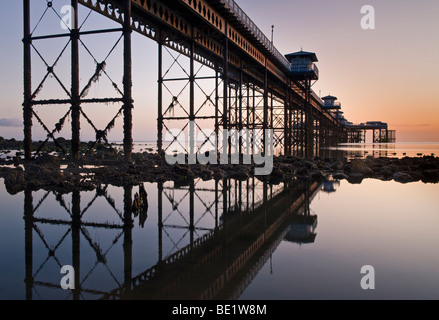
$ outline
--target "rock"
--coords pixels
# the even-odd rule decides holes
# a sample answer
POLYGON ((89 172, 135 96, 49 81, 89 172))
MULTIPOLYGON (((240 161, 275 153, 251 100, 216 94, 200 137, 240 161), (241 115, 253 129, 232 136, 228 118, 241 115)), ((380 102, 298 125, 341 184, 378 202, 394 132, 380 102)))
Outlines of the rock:
POLYGON ((284 172, 285 173, 291 173, 293 170, 293 166, 289 164, 281 163, 279 163, 278 168, 284 172))
POLYGON ((37 165, 42 166, 48 169, 53 170, 59 171, 60 169, 60 160, 58 157, 52 156, 48 154, 42 154, 40 157, 36 158, 35 162, 33 162, 37 165))
POLYGON ((248 180, 249 176, 247 172, 243 171, 239 171, 237 172, 232 172, 230 176, 233 179, 235 179, 239 181, 244 181, 248 180))
POLYGON ((140 170, 134 165, 132 164, 128 167, 127 172, 128 174, 133 175, 138 175, 140 174, 140 170))
POLYGON ((436 169, 432 170, 426 170, 422 172, 424 178, 428 181, 438 181, 439 179, 439 169, 436 169))
POLYGON ((350 173, 349 176, 351 178, 362 178, 364 177, 363 174, 359 173, 350 173))
POLYGON ((207 181, 212 180, 214 174, 211 170, 205 169, 201 171, 201 177, 203 181, 207 181))
POLYGON ((6 176, 4 181, 7 192, 11 194, 12 195, 14 195, 22 191, 26 188, 26 181, 24 172, 21 170, 11 170, 6 176))
POLYGON ((350 168, 350 173, 359 174, 361 174, 365 176, 372 176, 374 171, 367 166, 365 164, 363 161, 355 161, 351 163, 350 168))
POLYGON ((325 177, 323 173, 319 170, 316 170, 311 172, 310 177, 315 181, 320 181, 324 179, 325 179, 325 177))
POLYGON ((339 160, 337 160, 337 161, 333 163, 330 165, 330 169, 334 170, 335 171, 342 170, 344 166, 343 162, 339 160))
POLYGON ((388 167, 384 167, 379 170, 378 174, 384 177, 384 178, 388 178, 393 176, 393 170, 390 170, 392 169, 388 167))
POLYGON ((219 169, 214 172, 214 179, 218 181, 219 180, 221 180, 225 178, 226 177, 226 173, 223 170, 219 169))
POLYGON ((59 169, 57 170, 52 167, 48 167, 34 164, 35 163, 27 163, 26 165, 25 163, 25 168, 26 172, 32 180, 33 179, 44 180, 49 178, 50 177, 55 177, 60 175, 60 173, 59 169))
POLYGON ((318 166, 314 163, 310 161, 303 161, 302 165, 306 167, 306 168, 310 170, 313 169, 318 169, 318 166))
POLYGON ((295 173, 295 175, 299 178, 308 178, 310 173, 309 172, 308 168, 304 167, 300 167, 302 168, 297 169, 295 173))
POLYGON ((424 161, 420 163, 419 168, 423 170, 432 170, 439 169, 438 164, 437 162, 432 160, 433 159, 429 159, 426 161, 424 161))
POLYGON ((410 172, 409 175, 412 176, 413 180, 413 182, 422 180, 425 177, 419 172, 410 172))
POLYGON ((296 163, 297 160, 298 159, 292 156, 289 155, 285 157, 284 156, 283 163, 286 163, 291 164, 296 163))
POLYGON ((177 165, 175 165, 174 168, 174 173, 177 178, 182 181, 188 180, 192 180, 194 179, 194 175, 190 168, 177 165))
POLYGON ((405 165, 400 165, 402 166, 398 166, 396 170, 396 172, 410 172, 411 170, 409 166, 405 165))
POLYGON ((102 176, 102 177, 106 176, 111 175, 111 171, 108 166, 107 168, 106 166, 104 167, 102 167, 94 169, 94 172, 96 176, 102 176))
POLYGON ((236 165, 234 168, 235 171, 241 171, 249 173, 251 170, 251 166, 249 165, 236 165))
POLYGON ((407 173, 403 172, 398 172, 393 175, 393 179, 398 182, 405 183, 414 181, 413 177, 407 173))
POLYGON ((339 173, 335 173, 331 176, 333 176, 333 179, 338 180, 348 179, 350 177, 344 173, 338 172, 339 173))
POLYGON ((271 179, 280 181, 284 180, 285 176, 284 172, 278 168, 274 168, 272 172, 270 177, 271 179))
POLYGON ((67 167, 69 169, 75 169, 79 168, 78 164, 76 163, 69 163, 67 167))
POLYGON ((347 179, 349 183, 354 184, 361 184, 364 178, 364 176, 360 173, 350 173, 349 177, 347 179))

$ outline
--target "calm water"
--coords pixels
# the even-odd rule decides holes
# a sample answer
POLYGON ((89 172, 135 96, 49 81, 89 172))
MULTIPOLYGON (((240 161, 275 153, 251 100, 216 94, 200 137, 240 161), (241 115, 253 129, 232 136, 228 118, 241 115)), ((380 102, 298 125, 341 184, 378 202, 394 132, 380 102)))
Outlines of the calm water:
POLYGON ((400 143, 376 144, 369 143, 349 144, 341 144, 337 147, 329 148, 330 151, 340 152, 349 158, 362 158, 366 156, 383 157, 394 157, 401 158, 406 156, 415 157, 425 155, 432 155, 439 156, 439 143, 429 142, 414 142, 410 143, 398 142, 400 143))
POLYGON ((439 185, 418 183, 408 184, 367 180, 356 186, 345 181, 309 186, 298 184, 269 186, 257 180, 245 182, 231 180, 203 182, 198 181, 188 186, 176 186, 172 183, 145 185, 148 195, 148 212, 133 216, 128 206, 138 188, 104 186, 94 191, 62 195, 47 191, 23 192, 13 196, 8 194, 0 180, 1 213, 0 218, 0 299, 48 299, 153 298, 280 299, 439 299, 439 234, 437 230, 439 223, 439 185), (65 291, 60 288, 60 267, 72 264, 76 269, 77 282, 75 291, 65 291), (360 286, 362 265, 373 265, 376 273, 376 291, 363 291, 360 286), (167 291, 177 279, 181 286, 167 291), (178 280, 185 273, 185 280, 178 280))
MULTIPOLYGON (((398 142, 399 143, 378 144, 366 143, 344 144, 324 150, 320 150, 320 156, 335 158, 346 157, 350 159, 355 158, 363 158, 367 156, 382 157, 394 157, 401 158, 406 156, 413 157, 417 157, 423 155, 432 155, 439 156, 439 143, 433 142, 414 142, 410 143, 398 142)), ((157 151, 156 141, 150 141, 140 142, 136 141, 133 146, 133 152, 143 152, 156 153, 157 151)), ((4 150, 0 152, 0 158, 4 159, 16 156, 17 150, 4 150)), ((116 141, 113 146, 122 152, 123 146, 122 142, 116 141)), ((208 144, 203 147, 203 151, 208 151, 212 146, 208 144)), ((275 154, 277 155, 282 153, 281 148, 275 148, 275 154)), ((171 154, 174 148, 171 148, 167 151, 171 154)), ((203 143, 199 142, 196 144, 200 147, 203 143)))

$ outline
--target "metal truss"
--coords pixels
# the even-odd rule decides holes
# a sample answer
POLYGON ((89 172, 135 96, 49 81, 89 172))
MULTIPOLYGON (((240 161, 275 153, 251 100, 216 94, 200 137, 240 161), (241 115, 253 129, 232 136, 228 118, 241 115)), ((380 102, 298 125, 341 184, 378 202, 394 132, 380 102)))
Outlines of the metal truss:
POLYGON ((195 56, 194 41, 189 45, 190 49, 189 60, 184 54, 168 49, 170 40, 163 36, 163 41, 159 43, 159 80, 158 107, 159 111, 158 128, 158 146, 159 152, 163 151, 168 152, 170 148, 177 147, 181 152, 195 154, 203 148, 212 148, 216 150, 218 142, 216 138, 223 114, 219 107, 221 90, 224 81, 220 78, 219 69, 212 70, 205 65, 196 61, 195 56), (163 131, 172 136, 166 146, 163 145, 163 131), (203 137, 198 146, 195 141, 199 140, 199 136, 195 136, 196 131, 203 137))
MULTIPOLYGON (((75 289, 70 291, 65 299, 85 299, 84 294, 90 294, 96 296, 100 296, 106 293, 99 290, 85 287, 87 281, 93 274, 99 264, 104 266, 116 286, 122 286, 124 281, 116 276, 108 265, 107 257, 124 235, 124 251, 126 260, 132 258, 126 255, 131 252, 125 247, 130 244, 131 232, 133 225, 131 217, 131 205, 126 206, 125 213, 118 209, 115 202, 108 193, 106 185, 97 189, 93 198, 87 203, 85 207, 81 208, 81 197, 79 191, 73 191, 71 201, 66 200, 66 195, 51 191, 46 192, 34 206, 32 191, 26 189, 24 211, 25 229, 26 299, 33 299, 35 293, 39 297, 38 288, 42 287, 56 289, 60 289, 59 283, 38 280, 38 276, 48 263, 52 259, 60 269, 65 264, 72 264, 76 272, 75 277, 75 289), (103 223, 84 221, 88 211, 98 198, 104 198, 111 209, 117 216, 120 223, 103 223), (51 194, 59 205, 67 214, 68 219, 57 219, 37 217, 37 213, 51 194), (81 269, 80 256, 81 240, 83 238, 96 255, 96 259, 91 268, 81 277, 81 269), (107 229, 116 231, 113 241, 107 248, 102 248, 98 241, 93 239, 90 228, 107 229), (33 253, 35 245, 34 236, 35 233, 47 251, 47 256, 38 268, 34 271, 33 253), (41 227, 46 225, 63 227, 67 229, 56 243, 52 244, 48 241, 41 227), (59 248, 65 241, 71 235, 72 247, 72 261, 63 261, 56 256, 59 248), (129 207, 129 215, 126 211, 129 207)), ((131 197, 130 190, 125 190, 127 196, 131 197)), ((129 277, 130 270, 125 270, 129 277)))
MULTIPOLYGON (((318 128, 323 120, 314 122, 314 117, 319 118, 323 112, 315 99, 311 97, 311 81, 306 79, 293 81, 286 76, 286 60, 269 44, 264 42, 265 50, 256 45, 259 40, 232 22, 230 16, 221 5, 210 1, 179 0, 175 6, 169 6, 168 2, 157 0, 72 0, 71 5, 75 10, 74 25, 67 33, 42 36, 33 36, 39 22, 31 29, 29 0, 24 0, 25 32, 24 37, 24 92, 25 156, 27 160, 32 159, 32 119, 36 120, 47 133, 46 142, 37 150, 36 156, 49 140, 53 140, 60 150, 75 159, 93 149, 98 142, 108 144, 108 134, 115 125, 118 118, 123 115, 124 147, 125 160, 130 163, 132 148, 132 109, 131 32, 135 31, 159 44, 158 107, 158 148, 160 152, 168 151, 169 145, 176 143, 181 152, 190 153, 221 148, 221 143, 233 144, 218 138, 222 130, 231 129, 241 130, 245 129, 256 130, 253 140, 260 137, 265 129, 273 129, 275 133, 274 144, 281 154, 300 154, 307 150, 311 154, 318 150, 321 135, 318 128), (87 46, 84 37, 113 32, 120 35, 105 59, 99 61, 87 46), (103 127, 96 126, 85 106, 109 103, 117 104, 114 117, 103 127), (117 47, 123 45, 123 83, 117 83, 107 74, 108 59, 117 47), (35 44, 39 41, 56 38, 66 39, 66 43, 57 59, 49 62, 35 44), (46 125, 44 117, 36 112, 36 107, 43 105, 67 105, 66 111, 52 129, 46 125), (83 26, 93 12, 97 12, 115 22, 119 27, 111 29, 84 31, 83 26), (96 82, 102 79, 110 82, 115 91, 115 97, 88 98, 87 94, 96 82), (65 96, 37 100, 41 89, 50 76, 56 80, 65 96), (67 51, 71 51, 71 88, 58 77, 58 66, 60 59, 67 51), (95 68, 90 71, 87 82, 80 87, 79 78, 79 49, 94 62, 95 68), (32 54, 43 60, 47 70, 38 86, 33 88, 31 83, 32 69, 31 58, 32 54), (96 138, 87 150, 81 150, 79 141, 82 119, 94 130, 96 138), (67 150, 56 140, 69 117, 71 117, 72 141, 71 151, 67 150), (179 138, 186 130, 192 139, 196 131, 201 132, 202 140, 180 147, 179 138), (78 16, 78 3, 91 10, 81 22, 78 16), (171 143, 164 145, 163 132, 171 133, 171 143), (173 76, 174 68, 179 71, 180 76, 173 76)), ((59 0, 47 1, 40 21, 44 19, 47 12, 56 12, 53 5, 59 0)), ((329 126, 336 124, 331 115, 327 114, 329 126)), ((249 21, 252 30, 259 30, 249 21)), ((242 143, 238 144, 241 153, 242 143)), ((249 19, 241 13, 243 19, 249 19)))
MULTIPOLYGON (((131 91, 132 82, 131 69, 131 0, 124 1, 123 15, 119 14, 118 20, 122 26, 118 28, 87 31, 83 31, 83 26, 91 18, 92 8, 82 21, 78 17, 78 0, 72 0, 70 4, 73 11, 71 25, 66 24, 55 8, 58 1, 39 1, 45 8, 41 16, 35 26, 31 26, 30 17, 30 0, 24 0, 24 101, 23 108, 25 137, 24 141, 25 157, 29 161, 32 157, 32 122, 34 118, 47 134, 46 140, 36 151, 36 157, 51 139, 63 153, 75 159, 79 159, 82 153, 80 142, 81 119, 85 120, 95 132, 95 140, 84 153, 90 152, 97 143, 103 142, 108 145, 108 133, 115 126, 117 118, 123 114, 124 120, 124 148, 125 158, 128 162, 131 158, 132 142, 132 123, 131 114, 133 106, 131 91), (84 40, 88 35, 115 33, 120 35, 103 60, 98 60, 86 44, 84 40), (108 105, 110 103, 119 105, 110 121, 103 128, 98 128, 86 112, 86 106, 100 104, 108 105), (122 42, 123 46, 124 56, 124 72, 123 83, 118 83, 111 78, 106 70, 108 59, 122 42), (48 105, 61 106, 68 106, 66 112, 59 120, 53 128, 49 128, 35 108, 48 105), (66 29, 67 33, 34 36, 42 21, 47 18, 49 12, 53 12, 66 29), (47 39, 65 39, 65 45, 54 61, 48 61, 41 49, 37 49, 37 43, 47 39), (102 79, 110 82, 115 92, 115 97, 93 98, 87 98, 89 92, 93 85, 102 79), (80 49, 85 53, 83 54, 94 61, 95 69, 89 71, 88 80, 82 87, 80 81, 79 59, 80 49), (54 78, 64 93, 64 97, 48 97, 44 99, 38 99, 41 91, 49 78, 54 78), (61 79, 58 75, 59 60, 66 54, 70 49, 71 84, 70 88, 61 79), (71 152, 67 151, 55 138, 62 130, 69 116, 71 120, 71 152), (36 87, 32 86, 32 76, 36 77, 32 67, 33 55, 39 58, 44 64, 47 70, 42 79, 36 87)), ((109 6, 104 3, 96 3, 97 6, 109 6)))

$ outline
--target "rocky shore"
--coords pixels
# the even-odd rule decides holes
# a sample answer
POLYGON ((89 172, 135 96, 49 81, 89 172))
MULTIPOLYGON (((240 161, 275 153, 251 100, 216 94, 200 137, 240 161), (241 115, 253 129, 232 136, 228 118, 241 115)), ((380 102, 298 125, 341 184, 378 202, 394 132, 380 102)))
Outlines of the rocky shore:
MULTIPOLYGON (((187 185, 195 179, 211 180, 234 179, 244 181, 254 176, 254 165, 170 165, 166 163, 164 156, 146 152, 133 154, 133 164, 125 164, 114 150, 105 150, 88 156, 77 162, 71 161, 55 156, 44 154, 32 162, 26 164, 20 158, 4 159, 0 160, 0 178, 3 178, 8 193, 15 194, 26 189, 37 190, 55 190, 66 193, 76 190, 92 190, 103 183, 118 186, 136 185, 142 182, 157 182, 174 181, 176 185, 187 185)), ((296 179, 318 181, 347 179, 350 183, 361 183, 362 179, 370 178, 384 180, 394 180, 401 183, 420 181, 427 183, 439 183, 439 157, 427 156, 415 158, 406 157, 401 159, 385 157, 347 160, 343 159, 315 158, 311 160, 305 160, 290 156, 274 157, 273 172, 268 176, 256 176, 257 179, 273 184, 292 181, 296 179)))

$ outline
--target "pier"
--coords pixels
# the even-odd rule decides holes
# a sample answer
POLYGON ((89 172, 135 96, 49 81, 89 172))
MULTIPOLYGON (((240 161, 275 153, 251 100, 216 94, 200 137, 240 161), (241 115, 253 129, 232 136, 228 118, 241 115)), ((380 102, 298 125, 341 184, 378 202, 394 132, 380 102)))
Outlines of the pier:
POLYGON ((157 198, 150 193, 150 203, 157 203, 157 207, 150 206, 147 219, 157 219, 157 242, 148 246, 157 248, 157 255, 152 266, 140 273, 133 271, 133 252, 139 251, 139 241, 134 241, 134 219, 131 208, 133 187, 121 188, 117 191, 109 186, 103 186, 92 192, 76 192, 61 194, 55 191, 35 192, 28 189, 24 192, 25 269, 26 299, 31 300, 39 297, 43 290, 57 290, 59 295, 68 294, 68 299, 218 299, 238 297, 265 263, 282 240, 303 244, 315 242, 317 217, 310 212, 309 203, 322 187, 317 183, 310 184, 297 181, 289 184, 272 185, 253 179, 244 182, 229 179, 209 183, 209 188, 197 181, 185 187, 176 188, 168 184, 157 183, 157 198), (63 291, 57 281, 60 267, 71 261, 75 270, 75 290, 63 291), (43 209, 47 202, 60 205, 55 218, 48 216, 43 209), (100 202, 107 222, 99 222, 91 213, 100 202), (100 239, 96 235, 98 231, 107 233, 112 241, 100 239), (107 281, 99 281, 99 288, 93 279, 107 274, 107 281), (169 218, 181 216, 181 224, 170 223, 169 218), (57 237, 46 234, 46 230, 56 230, 57 237), (50 273, 54 266, 57 272, 50 273), (104 272, 98 275, 97 268, 104 272), (188 212, 182 211, 188 206, 188 212))
MULTIPOLYGON (((31 11, 30 0, 23 0, 24 28, 24 98, 23 107, 25 160, 31 160, 42 152, 44 144, 32 151, 32 125, 40 125, 47 134, 46 143, 68 134, 71 138, 71 148, 67 151, 58 143, 59 150, 72 159, 78 159, 101 143, 108 144, 108 134, 117 124, 123 128, 124 160, 130 163, 133 150, 133 136, 132 111, 136 104, 133 100, 132 55, 132 32, 136 32, 156 42, 158 51, 157 72, 157 144, 159 152, 168 151, 186 129, 191 141, 196 141, 195 128, 204 132, 205 141, 200 147, 194 143, 184 147, 187 154, 194 154, 202 147, 221 149, 226 144, 241 151, 243 142, 217 138, 227 130, 251 130, 254 140, 263 135, 264 130, 273 130, 273 147, 283 154, 309 158, 319 154, 319 150, 343 142, 362 142, 366 130, 374 130, 373 142, 395 142, 395 132, 381 126, 349 124, 342 115, 338 104, 320 98, 311 88, 319 78, 316 53, 303 51, 283 55, 233 0, 71 0, 73 12, 71 25, 65 33, 34 36, 34 32, 39 25, 31 25, 31 11), (103 61, 98 61, 82 40, 90 36, 106 35, 110 33, 121 35, 103 61), (78 14, 79 5, 106 17, 116 23, 119 27, 83 31, 78 14), (116 46, 123 46, 123 81, 119 84, 105 72, 106 61, 116 46), (65 39, 66 44, 53 64, 44 58, 44 53, 34 45, 44 40, 48 47, 53 39, 65 39), (104 103, 114 116, 104 128, 96 126, 86 110, 104 103), (110 81, 115 95, 96 98, 87 98, 89 90, 100 79, 110 81), (66 111, 53 128, 46 126, 44 106, 55 105, 66 111), (54 78, 65 97, 47 97, 40 99, 39 94, 49 78, 54 78), (66 52, 70 52, 70 85, 57 76, 59 67, 58 63, 66 52), (80 143, 81 129, 88 125, 95 133, 95 139, 88 150, 81 150, 80 143), (91 70, 80 70, 80 49, 84 50, 94 59, 95 68, 91 70), (46 69, 42 74, 32 66, 35 59, 42 61, 46 69), (201 128, 206 121, 214 128, 215 139, 201 128), (172 141, 165 141, 164 134, 175 128, 180 128, 179 134, 172 131, 172 141), (171 77, 173 68, 184 76, 171 77), (69 118, 71 133, 63 129, 69 118), (181 90, 174 90, 173 84, 183 84, 181 90), (80 78, 90 77, 81 88, 80 78)), ((40 1, 43 13, 39 21, 44 21, 46 12, 55 10, 52 1, 40 1)))

